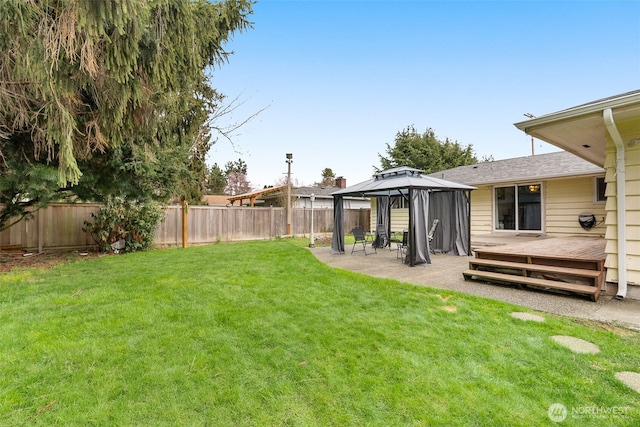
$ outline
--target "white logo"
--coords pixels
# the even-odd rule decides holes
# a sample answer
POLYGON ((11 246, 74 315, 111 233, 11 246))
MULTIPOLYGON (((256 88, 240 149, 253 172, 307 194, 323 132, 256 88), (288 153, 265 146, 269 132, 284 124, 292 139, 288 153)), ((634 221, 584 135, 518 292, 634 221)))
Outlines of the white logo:
POLYGON ((547 413, 551 421, 558 423, 563 422, 566 418, 568 413, 567 409, 563 404, 559 403, 555 403, 550 405, 548 409, 547 413))

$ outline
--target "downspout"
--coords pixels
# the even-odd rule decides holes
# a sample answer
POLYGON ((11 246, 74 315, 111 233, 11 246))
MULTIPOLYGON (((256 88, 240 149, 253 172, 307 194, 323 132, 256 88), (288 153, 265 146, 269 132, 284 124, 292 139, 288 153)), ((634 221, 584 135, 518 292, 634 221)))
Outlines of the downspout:
POLYGON ((616 208, 617 212, 617 250, 618 286, 617 299, 622 299, 626 297, 627 289, 627 271, 626 234, 626 221, 625 217, 626 209, 626 196, 625 183, 626 179, 625 170, 625 152, 624 143, 614 121, 611 108, 608 108, 603 111, 604 124, 616 147, 616 196, 617 204, 616 208))

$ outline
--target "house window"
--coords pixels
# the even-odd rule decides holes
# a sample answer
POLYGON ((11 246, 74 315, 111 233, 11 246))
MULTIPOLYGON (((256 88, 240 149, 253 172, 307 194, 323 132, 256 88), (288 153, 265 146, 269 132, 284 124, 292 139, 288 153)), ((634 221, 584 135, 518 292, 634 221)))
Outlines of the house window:
POLYGON ((495 230, 514 230, 541 231, 541 195, 542 185, 539 183, 533 183, 524 185, 500 187, 495 188, 494 193, 495 210, 494 215, 495 230))
POLYGON ((594 180, 595 186, 594 184, 595 196, 595 202, 598 203, 602 203, 606 202, 606 185, 605 178, 603 177, 596 177, 594 180))
POLYGON ((391 198, 391 209, 403 209, 408 208, 408 204, 403 196, 394 196, 392 197, 391 198))

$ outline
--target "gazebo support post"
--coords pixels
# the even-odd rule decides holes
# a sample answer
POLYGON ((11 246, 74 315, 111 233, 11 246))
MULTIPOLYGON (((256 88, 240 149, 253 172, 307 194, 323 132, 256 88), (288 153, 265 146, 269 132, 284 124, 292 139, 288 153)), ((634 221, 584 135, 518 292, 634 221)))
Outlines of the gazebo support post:
POLYGON ((415 209, 413 201, 413 189, 409 187, 408 197, 409 195, 409 227, 408 238, 409 252, 408 250, 409 258, 409 264, 411 267, 415 266, 415 253, 416 249, 415 244, 415 218, 414 220, 415 209))
POLYGON ((471 212, 470 211, 471 207, 470 202, 471 192, 472 191, 468 190, 462 193, 466 195, 465 199, 467 206, 466 205, 467 221, 467 228, 468 232, 467 237, 468 241, 467 242, 467 247, 468 249, 467 256, 471 256, 472 255, 471 244, 471 215, 470 217, 471 212))

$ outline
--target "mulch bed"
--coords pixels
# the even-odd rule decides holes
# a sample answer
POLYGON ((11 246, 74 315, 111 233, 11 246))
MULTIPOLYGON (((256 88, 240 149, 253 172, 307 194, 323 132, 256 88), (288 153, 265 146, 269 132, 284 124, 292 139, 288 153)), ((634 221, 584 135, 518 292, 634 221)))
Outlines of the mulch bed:
POLYGON ((14 269, 35 268, 52 268, 58 265, 82 259, 95 257, 106 256, 106 253, 92 252, 44 252, 39 254, 34 252, 24 252, 10 251, 8 252, 0 252, 0 273, 5 273, 14 269))

